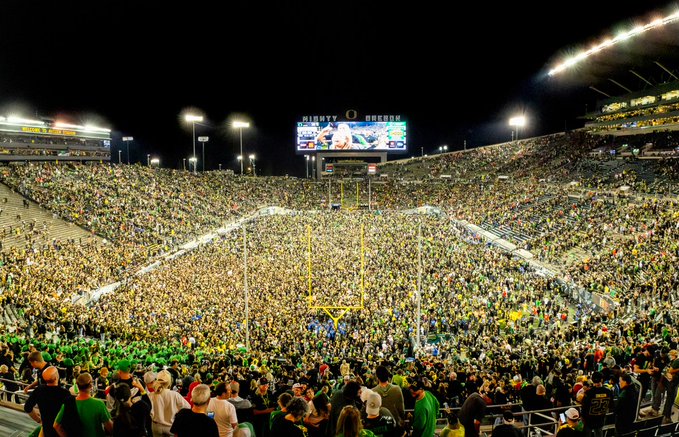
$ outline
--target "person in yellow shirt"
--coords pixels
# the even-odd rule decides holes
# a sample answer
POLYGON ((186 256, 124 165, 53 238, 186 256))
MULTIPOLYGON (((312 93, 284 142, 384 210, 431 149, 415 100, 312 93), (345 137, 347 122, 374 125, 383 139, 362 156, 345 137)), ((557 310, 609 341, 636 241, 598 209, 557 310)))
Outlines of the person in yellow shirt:
POLYGON ((442 431, 440 435, 442 437, 464 437, 465 433, 465 428, 460 424, 456 411, 450 411, 447 415, 447 425, 442 431))

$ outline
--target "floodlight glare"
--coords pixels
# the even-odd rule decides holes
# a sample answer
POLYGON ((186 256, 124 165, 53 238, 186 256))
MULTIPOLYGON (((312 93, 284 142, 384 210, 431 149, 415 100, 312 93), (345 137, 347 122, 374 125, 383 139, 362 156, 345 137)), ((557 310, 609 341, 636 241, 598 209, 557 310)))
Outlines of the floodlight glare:
POLYGON ((509 119, 509 125, 511 126, 520 127, 524 127, 526 124, 526 117, 524 116, 517 116, 509 119))
POLYGON ((185 117, 185 121, 190 122, 202 122, 203 120, 203 116, 195 115, 191 114, 187 114, 185 117))
POLYGON ((656 18, 652 21, 644 25, 637 25, 632 29, 625 32, 622 32, 612 39, 607 39, 600 44, 582 53, 559 64, 550 70, 547 75, 552 76, 581 61, 594 54, 598 53, 603 49, 614 45, 620 42, 627 40, 633 36, 641 34, 660 26, 679 20, 679 10, 674 12, 674 13, 663 18, 656 18))
POLYGON ((235 128, 249 128, 250 125, 249 122, 235 121, 232 123, 232 127, 235 128))
POLYGON ((249 155, 249 159, 252 160, 256 159, 255 158, 255 156, 256 155, 253 154, 249 155))
POLYGON ((78 125, 62 122, 56 122, 54 125, 55 127, 64 128, 78 129, 82 129, 85 127, 78 125))
POLYGON ((94 132, 98 131, 103 132, 110 132, 110 129, 103 128, 91 125, 86 125, 84 128, 85 130, 94 132))
POLYGON ((44 125, 44 122, 36 120, 26 119, 21 117, 15 116, 8 116, 7 121, 11 123, 24 124, 29 124, 44 125))
POLYGON ((152 158, 150 161, 151 164, 154 165, 158 165, 160 161, 159 160, 158 158, 152 158))

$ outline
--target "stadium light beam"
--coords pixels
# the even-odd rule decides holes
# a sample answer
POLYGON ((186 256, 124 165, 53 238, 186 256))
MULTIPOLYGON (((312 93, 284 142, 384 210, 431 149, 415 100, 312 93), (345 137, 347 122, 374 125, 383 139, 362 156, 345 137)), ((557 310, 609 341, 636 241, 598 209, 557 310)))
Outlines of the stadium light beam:
POLYGON ((638 25, 627 31, 623 31, 612 39, 606 39, 601 43, 573 57, 566 60, 549 70, 548 75, 553 76, 581 62, 604 49, 610 47, 627 40, 637 35, 640 35, 653 29, 673 22, 679 20, 679 10, 671 14, 662 18, 656 18, 646 24, 638 25))

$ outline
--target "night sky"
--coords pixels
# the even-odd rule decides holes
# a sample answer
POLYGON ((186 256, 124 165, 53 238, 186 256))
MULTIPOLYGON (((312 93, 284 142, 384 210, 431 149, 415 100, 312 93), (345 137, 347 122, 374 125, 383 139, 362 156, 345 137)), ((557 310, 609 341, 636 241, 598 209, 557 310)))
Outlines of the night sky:
MULTIPOLYGON (((364 1, 182 2, 116 1, 6 1, 0 4, 0 115, 47 116, 75 123, 95 122, 114 129, 114 159, 123 134, 134 136, 131 159, 146 162, 146 154, 159 155, 164 166, 177 168, 192 149, 190 125, 181 120, 182 111, 192 107, 202 110, 209 126, 197 126, 197 135, 210 135, 206 150, 207 168, 237 168, 238 131, 228 127, 227 121, 240 114, 251 121, 253 128, 243 131, 244 152, 257 154, 258 173, 304 175, 304 161, 294 153, 294 125, 302 115, 342 114, 350 108, 364 114, 399 114, 409 122, 408 140, 412 154, 432 152, 443 144, 458 150, 466 138, 469 147, 510 140, 511 132, 506 119, 522 110, 530 120, 521 137, 550 133, 583 125, 578 118, 601 97, 587 85, 605 86, 605 77, 594 75, 585 80, 547 78, 546 71, 567 51, 596 42, 620 29, 629 29, 635 18, 645 22, 655 15, 667 15, 677 8, 677 3, 650 1, 591 1, 525 2, 405 2, 364 1)), ((658 43, 659 56, 678 67, 676 46, 658 43)))

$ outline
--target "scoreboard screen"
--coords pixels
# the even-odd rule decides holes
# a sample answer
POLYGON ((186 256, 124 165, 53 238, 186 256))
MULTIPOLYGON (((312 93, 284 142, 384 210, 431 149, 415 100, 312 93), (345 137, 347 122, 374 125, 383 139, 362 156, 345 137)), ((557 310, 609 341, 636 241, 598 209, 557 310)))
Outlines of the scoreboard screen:
POLYGON ((361 121, 334 121, 332 122, 297 122, 297 128, 296 149, 298 153, 308 153, 316 151, 339 151, 354 152, 367 151, 401 153, 407 152, 406 131, 406 121, 381 122, 361 121))

